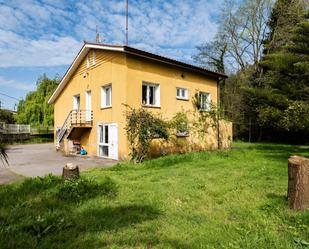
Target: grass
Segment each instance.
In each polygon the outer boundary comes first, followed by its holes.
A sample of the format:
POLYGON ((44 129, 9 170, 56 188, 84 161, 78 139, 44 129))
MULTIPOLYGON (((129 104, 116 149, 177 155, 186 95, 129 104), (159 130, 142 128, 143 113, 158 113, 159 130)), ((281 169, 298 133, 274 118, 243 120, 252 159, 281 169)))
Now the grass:
POLYGON ((260 248, 309 248, 309 211, 301 212, 293 212, 288 209, 286 197, 287 187, 287 158, 295 154, 309 156, 309 146, 296 146, 288 145, 235 143, 232 151, 203 152, 169 156, 149 161, 139 165, 133 165, 129 163, 122 163, 110 169, 95 169, 82 174, 85 179, 89 178, 100 186, 108 179, 117 185, 118 196, 110 197, 103 193, 98 192, 75 199, 59 198, 59 189, 63 190, 63 185, 58 177, 38 178, 0 187, 0 248, 260 248))
POLYGON ((18 144, 31 144, 48 143, 52 143, 54 141, 52 137, 40 136, 33 136, 28 139, 22 140, 13 141, 8 144, 12 144, 14 145, 18 144))

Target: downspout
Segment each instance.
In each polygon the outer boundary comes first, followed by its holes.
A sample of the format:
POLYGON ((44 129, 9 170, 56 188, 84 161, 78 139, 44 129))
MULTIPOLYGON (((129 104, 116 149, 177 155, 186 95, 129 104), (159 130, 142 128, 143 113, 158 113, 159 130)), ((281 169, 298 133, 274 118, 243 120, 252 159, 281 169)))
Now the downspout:
POLYGON ((217 148, 220 149, 221 149, 220 134, 220 124, 219 120, 220 116, 219 117, 220 103, 220 87, 219 76, 217 79, 217 126, 216 124, 217 128, 217 148))

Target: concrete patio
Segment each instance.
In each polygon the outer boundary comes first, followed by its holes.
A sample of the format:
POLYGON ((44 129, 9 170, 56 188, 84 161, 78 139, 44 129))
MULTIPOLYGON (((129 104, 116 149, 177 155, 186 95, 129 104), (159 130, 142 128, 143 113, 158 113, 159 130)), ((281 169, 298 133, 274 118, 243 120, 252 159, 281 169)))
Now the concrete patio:
POLYGON ((1 166, 0 169, 0 184, 12 182, 21 179, 23 176, 28 177, 43 176, 50 173, 56 175, 61 175, 63 166, 67 163, 72 163, 79 166, 80 170, 83 171, 92 168, 101 168, 110 167, 118 162, 117 161, 100 158, 91 158, 79 156, 75 157, 69 156, 64 156, 62 153, 55 150, 54 144, 50 143, 45 144, 38 144, 16 145, 9 146, 7 150, 9 165, 5 167, 1 166))

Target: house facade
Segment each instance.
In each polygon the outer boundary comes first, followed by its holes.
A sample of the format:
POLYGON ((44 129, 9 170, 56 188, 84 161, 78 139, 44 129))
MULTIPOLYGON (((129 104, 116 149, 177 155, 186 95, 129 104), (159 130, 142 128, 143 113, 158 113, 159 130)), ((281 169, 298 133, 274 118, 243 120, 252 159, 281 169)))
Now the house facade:
MULTIPOLYGON (((226 76, 205 69, 133 48, 128 46, 120 46, 85 43, 49 100, 49 104, 54 104, 55 145, 68 153, 74 151, 75 146, 82 146, 90 156, 96 156, 109 158, 117 160, 127 158, 129 151, 125 129, 126 121, 125 114, 127 106, 134 108, 145 108, 153 112, 160 113, 165 119, 171 119, 177 112, 193 110, 192 99, 197 90, 201 96, 201 106, 206 110, 210 102, 216 104, 219 96, 218 79, 226 76)), ((231 127, 228 127, 228 136, 231 136, 231 127)))

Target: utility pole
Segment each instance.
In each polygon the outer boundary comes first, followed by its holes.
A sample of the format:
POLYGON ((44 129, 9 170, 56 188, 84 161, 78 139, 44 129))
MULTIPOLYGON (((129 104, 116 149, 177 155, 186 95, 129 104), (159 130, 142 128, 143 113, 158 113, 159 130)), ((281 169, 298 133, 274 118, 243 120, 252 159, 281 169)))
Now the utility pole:
POLYGON ((128 46, 128 0, 126 0, 126 46, 128 46))

